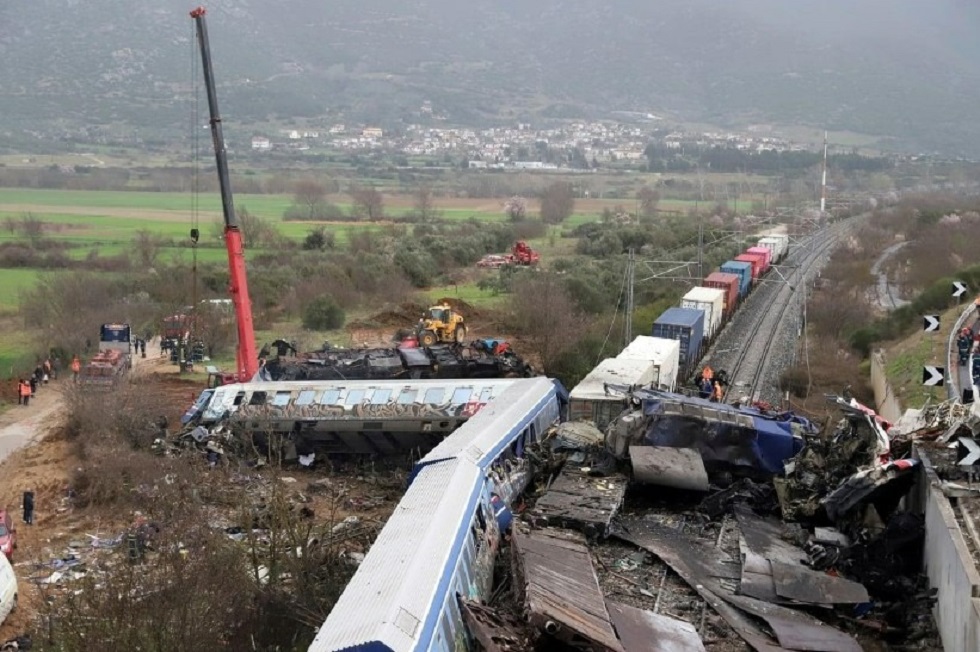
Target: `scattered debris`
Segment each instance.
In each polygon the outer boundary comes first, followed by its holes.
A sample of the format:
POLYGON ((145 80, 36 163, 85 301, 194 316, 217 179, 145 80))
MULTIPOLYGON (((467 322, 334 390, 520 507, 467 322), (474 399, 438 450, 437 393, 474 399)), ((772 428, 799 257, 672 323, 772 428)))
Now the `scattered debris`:
MULTIPOLYGON (((656 524, 633 519, 623 524, 623 531, 614 533, 619 537, 653 553, 665 562, 708 601, 717 598, 742 611, 765 621, 772 629, 780 646, 794 650, 809 650, 815 652, 860 652, 861 648, 857 641, 845 633, 826 624, 808 614, 738 594, 721 578, 730 577, 737 563, 721 551, 709 549, 689 537, 656 524)), ((758 650, 772 650, 775 646, 766 638, 759 640, 757 630, 747 629, 742 622, 729 620, 730 624, 738 631, 747 631, 746 641, 758 650)), ((720 612, 728 621, 729 616, 720 612)))
POLYGON ((581 530, 588 536, 601 536, 605 534, 612 519, 622 505, 628 482, 624 476, 595 477, 589 474, 593 468, 577 469, 567 464, 542 496, 538 498, 530 512, 530 517, 539 525, 567 527, 581 530))
POLYGON ((700 454, 696 449, 648 446, 630 446, 629 451, 634 480, 641 483, 665 486, 696 491, 707 491, 709 487, 708 475, 700 454))
POLYGON ((583 537, 577 533, 557 530, 523 530, 516 528, 513 534, 512 550, 515 579, 529 622, 546 634, 571 645, 590 643, 613 652, 625 652, 618 639, 596 577, 590 552, 583 537))
POLYGON ((532 635, 525 624, 519 622, 506 613, 460 597, 460 609, 467 628, 485 652, 530 652, 532 648, 532 635))
POLYGON ((612 621, 623 647, 626 652, 704 652, 705 648, 697 631, 692 625, 677 619, 659 615, 623 604, 607 600, 606 606, 612 621))

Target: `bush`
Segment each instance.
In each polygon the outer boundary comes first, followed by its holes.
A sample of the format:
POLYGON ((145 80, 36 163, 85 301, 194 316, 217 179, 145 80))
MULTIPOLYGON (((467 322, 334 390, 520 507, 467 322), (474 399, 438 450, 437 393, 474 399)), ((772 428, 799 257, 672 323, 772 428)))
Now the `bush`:
POLYGON ((321 296, 310 302, 304 310, 302 317, 303 326, 308 330, 322 331, 341 328, 345 322, 345 313, 331 296, 321 296))

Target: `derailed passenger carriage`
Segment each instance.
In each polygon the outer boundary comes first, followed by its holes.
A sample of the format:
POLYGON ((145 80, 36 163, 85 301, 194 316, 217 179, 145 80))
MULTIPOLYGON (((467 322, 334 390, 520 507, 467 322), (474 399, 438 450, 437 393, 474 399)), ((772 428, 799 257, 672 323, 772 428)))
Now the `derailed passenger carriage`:
POLYGON ((526 447, 538 440, 560 419, 565 394, 561 386, 545 378, 515 381, 495 399, 415 465, 408 490, 372 546, 309 649, 318 652, 353 649, 387 651, 474 649, 460 612, 459 597, 487 601, 491 589, 494 561, 502 535, 510 523, 509 504, 525 487, 531 475, 524 455, 526 447))
POLYGON ((258 438, 261 442, 273 434, 283 435, 301 451, 311 452, 392 455, 414 450, 428 450, 508 389, 517 379, 492 379, 458 380, 370 381, 259 382, 225 385, 205 393, 183 421, 210 429, 225 427, 237 436, 258 438))

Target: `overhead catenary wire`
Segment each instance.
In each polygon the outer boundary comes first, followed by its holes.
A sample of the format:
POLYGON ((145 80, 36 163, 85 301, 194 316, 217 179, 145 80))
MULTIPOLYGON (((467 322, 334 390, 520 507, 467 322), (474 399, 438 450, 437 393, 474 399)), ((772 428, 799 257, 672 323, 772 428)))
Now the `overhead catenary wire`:
POLYGON ((613 313, 608 330, 599 351, 595 364, 597 365, 601 362, 603 354, 611 336, 617 320, 619 310, 629 279, 630 274, 629 265, 624 271, 620 288, 615 305, 616 309, 613 313))

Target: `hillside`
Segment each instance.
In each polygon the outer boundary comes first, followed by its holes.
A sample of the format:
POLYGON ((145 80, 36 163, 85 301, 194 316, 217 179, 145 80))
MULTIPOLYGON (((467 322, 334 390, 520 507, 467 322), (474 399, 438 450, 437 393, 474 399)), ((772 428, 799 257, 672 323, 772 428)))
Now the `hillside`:
MULTIPOLYGON (((410 119, 425 99, 451 122, 474 124, 554 117, 607 117, 615 110, 646 111, 676 119, 734 126, 763 122, 854 131, 896 139, 901 146, 980 155, 980 128, 971 117, 980 96, 980 49, 970 34, 980 18, 980 8, 958 0, 799 1, 755 0, 721 3, 704 0, 485 0, 476 4, 443 0, 283 0, 274 4, 250 0, 220 0, 209 3, 211 35, 224 112, 236 125, 294 118, 391 124, 410 119)), ((25 131, 46 137, 128 135, 146 139, 186 137, 189 122, 193 31, 186 1, 162 0, 139 10, 123 0, 10 0, 0 5, 0 103, 0 130, 15 143, 25 131)))

